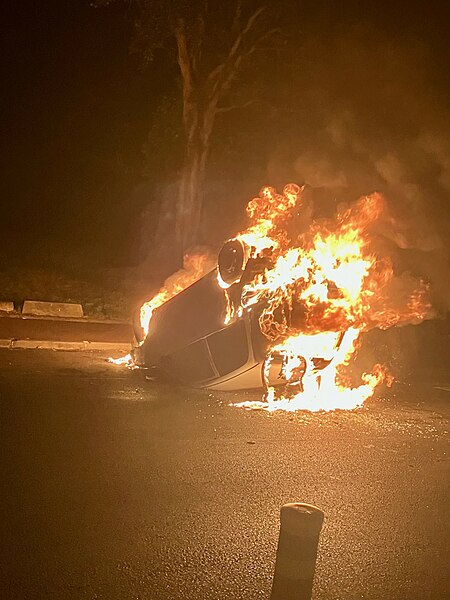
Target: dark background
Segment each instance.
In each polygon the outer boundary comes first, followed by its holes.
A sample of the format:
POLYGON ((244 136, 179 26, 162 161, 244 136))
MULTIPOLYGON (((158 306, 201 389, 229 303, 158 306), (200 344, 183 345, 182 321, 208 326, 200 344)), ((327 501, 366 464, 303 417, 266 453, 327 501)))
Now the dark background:
MULTIPOLYGON (((421 262, 435 264, 433 278, 442 280, 447 252, 449 167, 448 148, 448 2, 428 2, 413 1, 403 2, 330 2, 274 3, 281 11, 290 9, 286 50, 241 76, 236 89, 251 89, 258 101, 247 107, 218 117, 209 164, 204 223, 204 242, 214 246, 244 224, 243 206, 265 184, 281 186, 289 181, 306 182, 332 195, 352 198, 379 188, 388 196, 397 219, 404 225, 405 246, 432 253, 421 262)), ((165 194, 175 193, 181 153, 177 68, 163 52, 144 70, 136 57, 128 52, 132 26, 127 2, 96 10, 85 0, 28 1, 3 3, 1 18, 2 35, 0 272, 38 269, 85 278, 100 270, 133 268, 143 263, 151 253, 159 206, 165 194)))

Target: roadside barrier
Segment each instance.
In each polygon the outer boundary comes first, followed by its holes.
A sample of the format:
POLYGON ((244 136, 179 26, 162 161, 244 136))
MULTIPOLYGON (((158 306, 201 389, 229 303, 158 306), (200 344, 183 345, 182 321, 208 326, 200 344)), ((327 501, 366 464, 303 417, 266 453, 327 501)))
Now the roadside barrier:
POLYGON ((2 301, 0 303, 0 312, 10 313, 14 312, 14 302, 2 301))
POLYGON ((79 318, 83 317, 83 310, 81 304, 67 303, 32 301, 28 300, 23 303, 22 314, 24 315, 47 316, 71 318, 79 318))
POLYGON ((321 510, 314 506, 301 503, 292 503, 284 505, 281 509, 280 520, 281 520, 272 591, 270 600, 310 600, 312 591, 319 537, 323 522, 324 514, 321 510))
POLYGON ((36 350, 40 349, 70 351, 82 351, 87 350, 98 351, 119 352, 125 354, 130 352, 132 347, 130 343, 124 342, 112 342, 68 341, 46 340, 22 339, 0 339, 0 348, 9 349, 31 349, 36 350))

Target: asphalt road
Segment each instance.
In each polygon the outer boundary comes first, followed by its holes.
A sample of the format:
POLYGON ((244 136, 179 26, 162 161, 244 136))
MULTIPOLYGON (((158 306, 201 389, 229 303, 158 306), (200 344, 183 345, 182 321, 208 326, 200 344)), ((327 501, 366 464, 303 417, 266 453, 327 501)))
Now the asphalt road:
POLYGON ((230 401, 243 399, 243 395, 219 396, 153 384, 142 371, 129 371, 106 363, 99 354, 17 350, 0 350, 1 455, 0 534, 1 599, 6 600, 150 600, 269 599, 278 533, 280 506, 289 501, 313 502, 327 513, 320 541, 313 598, 317 600, 395 600, 448 598, 449 592, 449 391, 436 389, 432 379, 410 385, 398 384, 357 411, 322 414, 249 412, 228 405, 230 401))
POLYGON ((36 318, 17 315, 1 315, 0 320, 0 340, 13 339, 45 340, 74 342, 83 341, 126 343, 131 343, 133 335, 131 325, 125 322, 103 321, 96 321, 85 319, 46 318, 40 317, 36 318))

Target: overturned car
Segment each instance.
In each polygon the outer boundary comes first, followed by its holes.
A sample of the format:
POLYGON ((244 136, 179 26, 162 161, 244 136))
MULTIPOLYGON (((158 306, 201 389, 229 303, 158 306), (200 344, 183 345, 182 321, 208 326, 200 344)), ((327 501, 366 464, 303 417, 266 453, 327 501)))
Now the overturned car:
MULTIPOLYGON (((233 286, 238 286, 245 269, 243 247, 238 243, 228 242, 219 254, 218 267, 158 308, 151 319, 146 339, 135 351, 135 362, 155 368, 174 379, 193 386, 228 390, 261 387, 261 367, 267 351, 268 341, 260 331, 257 310, 248 311, 240 318, 226 325, 227 298, 223 289, 219 284, 218 276, 233 286)), ((138 327, 137 337, 143 337, 138 327)))
MULTIPOLYGON (((134 360, 137 364, 147 366, 181 383, 196 387, 204 387, 227 391, 259 388, 271 385, 285 385, 292 382, 287 381, 283 369, 283 358, 271 356, 270 365, 267 360, 270 341, 261 329, 260 319, 266 304, 264 300, 253 303, 245 289, 246 284, 264 271, 268 264, 267 258, 252 258, 249 248, 240 239, 232 239, 225 243, 218 256, 217 267, 162 305, 153 313, 146 338, 138 322, 135 327, 135 334, 140 344, 134 351, 134 360), (234 314, 236 318, 230 320, 230 314, 234 314)), ((301 320, 303 313, 302 307, 298 305, 288 312, 290 321, 301 320)), ((314 369, 320 370, 329 364, 329 359, 318 356, 314 358, 314 369)), ((306 364, 297 369, 296 381, 300 380, 306 364)))
POLYGON ((371 370, 356 374, 347 369, 359 346, 360 334, 376 327, 382 329, 401 324, 421 322, 429 313, 428 289, 425 283, 409 276, 396 277, 390 255, 377 252, 387 244, 379 242, 390 219, 383 221, 384 201, 382 196, 375 192, 335 211, 333 216, 319 215, 313 210, 302 188, 290 183, 280 195, 272 188, 265 188, 247 205, 250 226, 234 238, 226 242, 209 268, 185 270, 189 277, 168 283, 150 300, 141 307, 135 329, 138 344, 132 355, 132 362, 187 385, 222 390, 265 388, 264 398, 269 410, 306 408, 310 410, 326 410, 357 407, 372 395, 377 385, 391 379, 383 365, 375 364, 371 370))

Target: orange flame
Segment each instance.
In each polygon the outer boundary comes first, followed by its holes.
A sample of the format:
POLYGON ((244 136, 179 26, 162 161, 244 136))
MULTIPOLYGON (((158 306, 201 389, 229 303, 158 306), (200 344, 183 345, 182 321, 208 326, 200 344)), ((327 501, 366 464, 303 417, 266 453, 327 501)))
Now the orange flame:
MULTIPOLYGON (((272 188, 265 188, 258 198, 251 201, 247 210, 254 223, 236 238, 251 246, 253 256, 269 255, 271 264, 242 288, 241 307, 227 315, 228 320, 238 317, 242 310, 250 310, 257 302, 265 305, 259 320, 262 332, 271 342, 265 365, 266 391, 264 407, 268 410, 324 410, 356 408, 373 395, 375 387, 384 381, 390 383, 391 379, 380 365, 375 365, 372 372, 363 374, 361 384, 353 388, 347 384, 343 373, 355 351, 361 332, 377 327, 384 329, 400 323, 419 322, 427 316, 430 306, 427 300, 427 287, 421 282, 415 282, 415 288, 398 299, 393 293, 394 271, 390 258, 379 256, 371 249, 371 227, 383 215, 384 203, 382 196, 376 193, 360 198, 354 205, 331 221, 312 224, 293 240, 288 235, 288 210, 301 204, 301 189, 291 196, 283 191, 284 202, 272 188), (269 384, 269 375, 274 359, 281 363, 282 387, 269 384)), ((248 402, 238 405, 249 407, 248 402)))
POLYGON ((155 310, 169 300, 197 281, 204 275, 212 269, 215 264, 215 259, 206 251, 204 252, 196 252, 184 255, 183 268, 172 275, 165 281, 164 285, 155 296, 141 306, 140 311, 140 323, 146 337, 148 332, 151 319, 155 310))
MULTIPOLYGON (((430 314, 427 285, 411 278, 399 286, 390 257, 375 251, 373 227, 383 215, 384 201, 380 194, 374 193, 363 197, 332 220, 308 224, 302 216, 303 207, 302 188, 289 183, 279 195, 274 188, 266 187, 246 206, 251 225, 236 237, 244 246, 246 259, 265 266, 243 276, 238 306, 230 293, 230 285, 218 278, 227 300, 226 324, 238 318, 258 305, 260 329, 269 341, 269 349, 264 365, 265 397, 263 402, 237 404, 249 408, 263 408, 273 411, 352 409, 362 405, 383 381, 389 386, 393 380, 382 365, 375 365, 370 373, 362 373, 360 385, 353 388, 346 370, 360 343, 361 333, 375 327, 382 329, 405 323, 419 323, 430 314)), ((140 308, 141 325, 146 337, 153 313, 160 306, 206 274, 214 265, 209 254, 195 253, 185 258, 184 268, 170 277, 156 295, 140 308)), ((122 363, 129 364, 129 357, 124 357, 122 363)))

